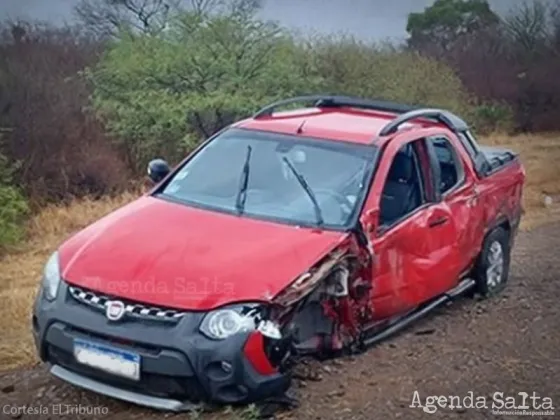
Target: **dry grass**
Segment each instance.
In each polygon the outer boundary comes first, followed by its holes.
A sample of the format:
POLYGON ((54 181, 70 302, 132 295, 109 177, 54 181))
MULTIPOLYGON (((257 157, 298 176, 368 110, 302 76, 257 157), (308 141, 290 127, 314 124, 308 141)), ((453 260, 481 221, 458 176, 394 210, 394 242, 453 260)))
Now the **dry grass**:
POLYGON ((29 240, 19 249, 12 252, 0 259, 0 300, 2 304, 0 310, 0 371, 31 363, 36 360, 30 329, 30 310, 45 261, 61 242, 73 232, 85 227, 93 221, 134 199, 138 195, 127 193, 115 198, 110 198, 94 201, 90 199, 79 200, 69 206, 52 206, 47 208, 33 218, 28 224, 29 240))
MULTIPOLYGON (((43 265, 51 252, 70 234, 135 198, 138 194, 128 193, 115 198, 108 198, 96 201, 85 199, 76 201, 69 206, 54 206, 45 209, 29 222, 29 240, 20 248, 0 259, 0 332, 0 371, 24 365, 29 365, 36 361, 30 333, 30 310, 43 265)), ((522 136, 512 137, 497 135, 486 138, 483 143, 508 147, 520 153, 527 172, 527 181, 524 199, 524 204, 526 211, 522 227, 526 229, 553 220, 560 220, 560 136, 551 135, 547 136, 522 136), (544 204, 545 195, 551 196, 555 203, 548 209, 544 204)))

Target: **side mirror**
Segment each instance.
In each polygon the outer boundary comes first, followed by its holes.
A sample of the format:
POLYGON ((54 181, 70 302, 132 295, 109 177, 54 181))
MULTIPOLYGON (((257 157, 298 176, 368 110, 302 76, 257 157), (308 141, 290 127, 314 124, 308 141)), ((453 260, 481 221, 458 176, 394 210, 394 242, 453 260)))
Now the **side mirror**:
POLYGON ((159 183, 162 180, 169 174, 170 170, 169 164, 165 160, 161 159, 155 159, 150 161, 148 165, 148 170, 147 170, 149 178, 155 183, 159 183))
POLYGON ((374 209, 367 211, 361 216, 360 221, 366 234, 369 235, 374 236, 377 232, 379 225, 379 211, 374 209))

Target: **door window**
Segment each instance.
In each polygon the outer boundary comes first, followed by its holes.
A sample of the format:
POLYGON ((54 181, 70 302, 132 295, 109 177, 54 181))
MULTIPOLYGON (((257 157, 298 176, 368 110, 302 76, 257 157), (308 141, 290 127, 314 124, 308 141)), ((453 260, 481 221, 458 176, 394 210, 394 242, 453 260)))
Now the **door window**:
POLYGON ((436 177, 438 183, 437 188, 440 194, 442 195, 449 191, 463 181, 464 173, 462 165, 451 142, 446 137, 437 137, 429 139, 432 144, 437 162, 436 171, 440 173, 436 177))
POLYGON ((380 224, 386 226, 390 225, 412 213, 426 202, 423 185, 422 173, 417 148, 418 142, 405 144, 395 156, 388 174, 383 190, 380 205, 380 224))

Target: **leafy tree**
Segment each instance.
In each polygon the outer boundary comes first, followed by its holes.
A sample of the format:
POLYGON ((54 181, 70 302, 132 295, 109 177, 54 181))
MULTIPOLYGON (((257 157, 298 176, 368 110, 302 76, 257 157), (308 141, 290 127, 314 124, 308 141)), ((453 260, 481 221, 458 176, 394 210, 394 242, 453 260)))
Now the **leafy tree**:
POLYGON ((129 32, 112 44, 101 63, 90 72, 94 88, 94 104, 110 130, 129 153, 138 168, 142 168, 147 160, 158 154, 163 154, 172 159, 178 159, 202 137, 207 137, 220 128, 252 112, 260 105, 274 99, 291 95, 311 88, 295 63, 299 56, 293 40, 275 24, 261 21, 246 11, 230 10, 229 14, 219 15, 210 13, 182 12, 170 21, 168 30, 156 35, 148 35, 129 32))
POLYGON ((421 48, 427 45, 434 45, 446 52, 460 37, 499 23, 499 18, 492 10, 486 0, 436 0, 432 6, 428 7, 422 12, 409 14, 407 28, 409 35, 409 46, 416 48, 421 48))
POLYGON ((169 21, 168 29, 155 35, 127 31, 111 44, 102 61, 88 73, 94 88, 94 106, 117 142, 122 145, 137 169, 142 171, 147 160, 159 154, 177 161, 201 139, 240 118, 249 115, 265 103, 285 97, 314 92, 332 92, 450 108, 464 115, 470 112, 469 98, 460 81, 447 65, 414 53, 388 47, 378 47, 343 38, 310 39, 307 44, 295 39, 275 24, 256 19, 256 4, 248 7, 216 9, 216 2, 211 7, 181 12, 169 21))
POLYGON ((442 62, 431 58, 422 56, 415 52, 405 51, 386 45, 371 45, 346 37, 327 37, 312 41, 307 47, 306 59, 312 62, 308 65, 311 74, 316 73, 315 77, 320 80, 325 91, 364 97, 384 99, 404 103, 447 108, 468 117, 471 110, 469 106, 469 98, 460 80, 449 66, 442 62))

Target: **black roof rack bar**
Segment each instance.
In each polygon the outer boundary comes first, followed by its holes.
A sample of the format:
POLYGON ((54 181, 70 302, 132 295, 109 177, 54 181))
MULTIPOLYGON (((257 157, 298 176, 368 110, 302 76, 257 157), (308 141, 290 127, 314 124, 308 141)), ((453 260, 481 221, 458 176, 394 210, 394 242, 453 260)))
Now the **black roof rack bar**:
POLYGON ((398 130, 401 125, 410 121, 420 118, 424 118, 437 121, 448 127, 451 131, 458 132, 469 130, 468 124, 462 119, 449 111, 437 109, 427 109, 418 109, 402 114, 387 124, 379 133, 380 136, 385 136, 393 134, 398 130))
POLYGON ((282 100, 272 103, 264 107, 254 114, 252 118, 259 118, 265 116, 271 116, 278 107, 289 105, 296 103, 313 103, 314 105, 318 102, 329 97, 328 95, 311 95, 307 96, 300 96, 282 100))
POLYGON ((359 98, 345 96, 331 95, 312 95, 308 96, 301 96, 287 99, 272 103, 263 108, 253 115, 253 119, 265 116, 271 116, 276 109, 282 106, 290 105, 296 103, 313 103, 313 106, 325 108, 330 107, 348 107, 394 113, 399 114, 405 113, 420 108, 407 105, 381 100, 370 100, 359 98))
POLYGON ((468 124, 458 116, 449 111, 408 105, 382 100, 371 100, 346 96, 322 94, 318 95, 300 96, 278 101, 266 106, 253 115, 253 118, 259 118, 265 116, 271 116, 277 108, 297 103, 312 103, 314 107, 328 108, 347 107, 401 114, 391 121, 383 128, 379 134, 381 136, 386 136, 395 133, 404 123, 421 118, 432 120, 443 124, 451 130, 457 132, 469 130, 468 124))
POLYGON ((398 114, 409 112, 418 108, 413 106, 382 100, 370 100, 366 99, 342 96, 333 96, 321 101, 316 105, 323 107, 349 107, 361 109, 386 112, 398 114))

